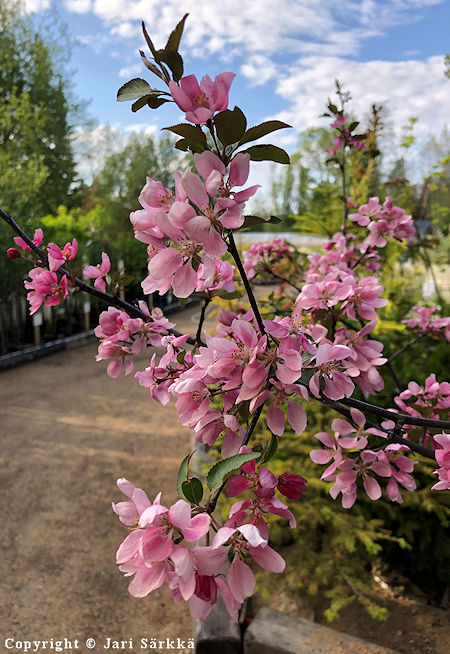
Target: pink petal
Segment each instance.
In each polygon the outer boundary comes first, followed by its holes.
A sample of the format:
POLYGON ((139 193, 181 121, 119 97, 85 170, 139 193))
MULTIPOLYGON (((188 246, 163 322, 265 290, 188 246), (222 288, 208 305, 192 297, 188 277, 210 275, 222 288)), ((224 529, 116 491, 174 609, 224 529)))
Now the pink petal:
POLYGON ((171 523, 174 526, 182 529, 188 526, 190 522, 191 518, 191 508, 189 503, 185 501, 180 499, 171 507, 168 513, 168 516, 171 523))
POLYGON ((135 597, 143 597, 152 591, 162 586, 166 578, 167 570, 165 564, 155 564, 150 567, 143 566, 138 569, 133 579, 128 588, 129 593, 135 597))
POLYGON ((264 569, 277 573, 281 573, 285 568, 285 560, 273 549, 267 545, 264 547, 249 547, 249 550, 253 558, 258 565, 264 569))
POLYGON ((380 498, 382 493, 380 486, 376 480, 370 476, 366 476, 363 483, 367 494, 372 500, 376 500, 380 498))
POLYGON ((182 183, 190 201, 201 210, 205 210, 209 204, 209 198, 204 186, 200 178, 189 170, 187 170, 182 177, 182 183))
POLYGON ((249 566, 241 561, 238 557, 235 557, 230 567, 227 578, 228 584, 231 591, 236 600, 241 603, 243 602, 245 598, 250 596, 253 594, 256 584, 255 578, 249 566))
POLYGON ((183 528, 183 533, 185 540, 189 542, 193 542, 198 540, 204 536, 209 531, 210 523, 210 516, 204 513, 197 515, 192 518, 188 527, 183 528))
POLYGON ((287 419, 289 423, 294 430, 297 435, 299 435, 304 432, 307 422, 307 417, 305 412, 303 408, 297 403, 292 401, 288 401, 287 419))
POLYGON ((285 428, 285 420, 284 415, 280 408, 272 405, 267 409, 267 424, 272 433, 278 436, 282 436, 284 432, 285 428))
POLYGON ((172 288, 176 297, 181 298, 186 298, 192 294, 197 284, 197 273, 192 267, 192 266, 189 260, 188 263, 179 268, 175 274, 172 281, 172 288))
POLYGON ((138 551, 141 540, 144 532, 141 530, 134 530, 127 536, 118 549, 116 555, 116 563, 119 564, 124 563, 133 557, 138 551))

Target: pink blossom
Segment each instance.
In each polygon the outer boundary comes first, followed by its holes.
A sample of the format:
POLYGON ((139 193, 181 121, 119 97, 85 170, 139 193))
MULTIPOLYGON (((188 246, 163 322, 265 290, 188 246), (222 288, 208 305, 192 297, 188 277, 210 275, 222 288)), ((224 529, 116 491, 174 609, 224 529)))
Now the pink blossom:
POLYGON ((438 448, 435 451, 436 460, 440 468, 433 473, 438 475, 439 481, 432 486, 432 490, 450 490, 450 435, 445 433, 443 433, 434 435, 433 439, 438 448))
MULTIPOLYGON (((38 247, 40 246, 43 240, 43 230, 39 228, 35 230, 33 238, 33 243, 38 247)), ((31 248, 22 237, 14 237, 13 239, 15 243, 25 251, 27 252, 31 252, 31 248)))
POLYGON ((67 261, 72 260, 75 258, 78 248, 76 239, 74 238, 71 243, 67 242, 62 251, 60 247, 53 243, 49 243, 47 250, 50 271, 56 271, 67 261))
POLYGON ((67 279, 66 275, 62 276, 58 281, 57 273, 40 268, 34 268, 29 273, 30 281, 26 280, 24 283, 25 288, 31 291, 26 295, 30 305, 30 315, 33 315, 40 307, 43 303, 47 306, 56 306, 67 297, 68 293, 67 284, 67 279))
POLYGON ((83 268, 83 274, 85 278, 91 279, 95 279, 94 285, 100 292, 105 292, 106 286, 105 278, 111 268, 111 263, 108 255, 104 252, 102 252, 102 262, 96 266, 88 265, 83 268))
POLYGON ((228 72, 217 75, 213 82, 208 75, 204 76, 199 84, 194 74, 181 78, 179 85, 173 81, 169 83, 170 91, 175 102, 179 108, 186 112, 186 120, 198 125, 204 124, 213 117, 215 112, 225 111, 228 105, 228 97, 230 86, 236 74, 228 72))

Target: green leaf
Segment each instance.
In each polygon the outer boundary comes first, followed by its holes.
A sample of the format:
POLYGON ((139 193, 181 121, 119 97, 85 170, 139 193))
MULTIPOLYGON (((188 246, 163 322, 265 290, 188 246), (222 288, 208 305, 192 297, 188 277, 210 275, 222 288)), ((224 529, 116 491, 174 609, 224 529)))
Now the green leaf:
POLYGON ((259 451, 255 453, 246 453, 238 454, 222 460, 215 464, 209 471, 207 477, 207 483, 208 487, 211 491, 220 486, 228 474, 239 469, 243 465, 248 462, 257 459, 260 455, 259 451))
POLYGON ((124 101, 133 100, 145 95, 150 94, 160 94, 161 92, 155 89, 151 88, 149 84, 144 79, 138 78, 134 78, 126 83, 118 90, 117 95, 117 101, 124 101))
POLYGON ((170 102, 168 99, 163 97, 153 95, 148 97, 147 104, 151 109, 155 109, 165 103, 170 102))
POLYGON ((142 60, 144 64, 147 68, 161 79, 164 81, 164 77, 162 73, 155 64, 148 60, 145 54, 142 50, 139 50, 140 55, 142 60))
POLYGON ((224 146, 230 145, 239 141, 245 132, 247 123, 246 118, 242 111, 236 106, 233 111, 226 109, 215 116, 214 121, 218 137, 221 142, 224 146))
POLYGON ((186 139, 181 139, 175 143, 175 148, 184 151, 190 150, 195 153, 200 153, 204 151, 205 147, 193 141, 186 139))
POLYGON ((238 290, 231 292, 223 290, 220 291, 214 294, 218 296, 219 297, 229 300, 241 298, 243 294, 243 293, 238 290))
POLYGON ((183 33, 185 22, 189 14, 187 12, 179 22, 171 33, 167 42, 165 50, 169 50, 178 51, 179 46, 181 38, 183 33))
POLYGON ((190 503, 195 505, 199 505, 202 499, 203 495, 203 486, 201 482, 196 476, 187 481, 182 482, 182 491, 185 497, 190 503))
POLYGON ((184 69, 183 60, 180 54, 173 50, 158 50, 155 58, 158 63, 163 62, 167 64, 172 73, 174 81, 178 82, 182 78, 184 69))
POLYGON ((206 147, 207 144, 206 135, 199 126, 192 125, 185 123, 175 125, 163 128, 161 129, 170 131, 177 135, 181 136, 185 139, 196 142, 206 147))
POLYGON ((244 151, 250 154, 251 161, 273 161, 279 163, 286 164, 290 163, 289 155, 283 149, 273 145, 260 144, 252 146, 244 151))
POLYGON ((151 52, 154 57, 156 56, 156 51, 152 42, 147 32, 144 21, 142 21, 141 24, 143 33, 148 46, 151 52))
POLYGON ((148 99, 153 96, 145 95, 144 95, 133 103, 131 108, 133 112, 136 112, 143 107, 147 105, 148 99))
POLYGON ((188 477, 189 468, 189 464, 190 460, 194 453, 194 451, 185 457, 182 462, 179 469, 177 479, 177 490, 180 497, 185 498, 182 488, 182 484, 187 481, 188 477))
POLYGON ((356 129, 356 128, 359 124, 359 121, 355 121, 351 123, 348 128, 350 132, 351 132, 356 129))
POLYGON ((246 131, 238 143, 242 144, 258 139, 268 134, 280 129, 287 128, 293 127, 281 121, 277 120, 270 120, 262 123, 256 126, 250 128, 246 131))
POLYGON ((276 452, 278 447, 278 437, 273 434, 272 433, 271 438, 271 439, 259 463, 265 463, 272 459, 276 452))
POLYGON ((281 223, 282 221, 281 219, 275 216, 271 216, 268 220, 261 217, 253 215, 244 216, 244 224, 238 229, 242 229, 254 226, 258 224, 268 223, 275 224, 281 223))

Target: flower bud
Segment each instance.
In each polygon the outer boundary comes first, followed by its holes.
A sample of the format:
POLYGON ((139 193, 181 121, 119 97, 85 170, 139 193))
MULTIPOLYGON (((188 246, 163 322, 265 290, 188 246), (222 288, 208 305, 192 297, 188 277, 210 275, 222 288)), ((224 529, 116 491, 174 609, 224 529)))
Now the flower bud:
POLYGON ((20 251, 13 247, 7 249, 7 257, 11 259, 16 259, 21 257, 20 251))

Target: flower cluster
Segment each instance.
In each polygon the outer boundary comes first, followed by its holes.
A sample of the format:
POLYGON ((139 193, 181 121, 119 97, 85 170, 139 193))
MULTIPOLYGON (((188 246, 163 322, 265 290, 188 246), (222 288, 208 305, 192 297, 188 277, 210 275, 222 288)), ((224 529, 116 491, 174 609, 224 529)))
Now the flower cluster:
POLYGON ((194 156, 194 163, 203 180, 190 170, 175 176, 175 194, 160 183, 148 178, 139 198, 142 209, 132 213, 130 217, 138 239, 148 244, 149 263, 148 267, 149 275, 141 284, 146 295, 158 290, 161 295, 171 288, 177 297, 184 298, 196 291, 225 289, 229 291, 234 289, 233 276, 234 267, 220 259, 227 251, 226 237, 228 230, 238 228, 243 224, 245 203, 259 188, 255 186, 237 192, 232 189, 245 185, 249 174, 249 155, 244 153, 237 154, 232 160, 227 174, 224 164, 216 154, 208 151, 194 156))
POLYGON ((165 318, 160 308, 154 308, 150 314, 146 304, 142 301, 138 304, 142 312, 148 314, 148 321, 138 318, 132 318, 125 312, 112 307, 100 314, 99 324, 95 329, 95 334, 100 340, 96 361, 113 359, 107 366, 107 372, 110 377, 115 378, 119 376, 124 368, 126 374, 131 373, 134 367, 132 357, 140 353, 149 345, 158 347, 162 345, 163 338, 174 325, 165 318))
POLYGON ((431 308, 414 306, 411 310, 415 313, 414 317, 402 321, 409 329, 418 334, 427 334, 432 336, 436 336, 443 333, 446 340, 450 342, 450 317, 444 317, 432 316, 436 310, 436 308, 434 304, 431 308))
POLYGON ((362 478, 363 486, 370 499, 377 500, 382 496, 382 490, 376 476, 389 479, 386 488, 386 495, 392 501, 402 504, 403 500, 398 488, 399 484, 408 490, 415 489, 415 482, 411 474, 416 463, 403 454, 410 449, 404 444, 388 444, 384 450, 373 451, 367 448, 369 434, 382 436, 382 432, 375 428, 365 428, 365 416, 357 409, 351 409, 351 416, 355 426, 343 419, 336 419, 332 421, 333 436, 325 432, 320 432, 314 435, 323 445, 323 449, 311 451, 310 456, 313 462, 319 464, 331 463, 322 474, 321 479, 327 482, 334 482, 329 491, 332 498, 336 499, 341 493, 343 508, 352 508, 357 496, 357 479, 362 478))
POLYGON ((439 478, 438 482, 432 486, 432 490, 450 490, 450 435, 445 433, 437 434, 432 438, 436 447, 435 452, 436 461, 440 467, 435 472, 439 478))
MULTIPOLYGON (((209 534, 212 519, 205 511, 199 512, 184 500, 179 500, 169 508, 161 504, 161 493, 151 503, 145 492, 122 477, 116 484, 129 500, 113 504, 113 509, 120 521, 132 530, 117 550, 116 561, 120 570, 127 576, 133 577, 129 585, 129 593, 136 597, 143 597, 167 582, 175 603, 181 598, 188 602, 192 616, 205 620, 220 593, 232 618, 236 621, 239 609, 245 599, 253 593, 255 586, 255 578, 248 564, 251 559, 261 567, 274 572, 283 572, 285 565, 284 559, 268 545, 267 513, 272 513, 290 519, 291 526, 295 526, 295 519, 283 503, 272 495, 234 504, 231 508, 229 518, 223 527, 217 529, 211 545, 201 545, 199 541, 209 534), (228 558, 230 562, 228 569, 225 564, 228 558)), ((280 491, 289 497, 299 498, 301 492, 299 488, 307 482, 297 475, 281 475, 278 479, 274 477, 280 491)))
POLYGON ((271 272, 280 263, 285 264, 286 260, 294 256, 295 249, 283 239, 275 235, 272 241, 266 241, 253 243, 248 250, 244 250, 244 268, 249 279, 254 278, 258 273, 271 272))
POLYGON ((394 238, 399 240, 412 238, 416 231, 411 216, 406 214, 404 210, 397 206, 393 205, 392 199, 388 196, 382 206, 377 197, 371 197, 367 204, 361 206, 356 213, 349 215, 349 219, 361 226, 366 227, 370 233, 363 243, 370 247, 385 247, 387 238, 394 238))

